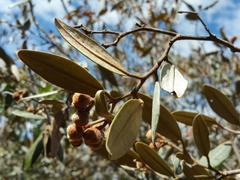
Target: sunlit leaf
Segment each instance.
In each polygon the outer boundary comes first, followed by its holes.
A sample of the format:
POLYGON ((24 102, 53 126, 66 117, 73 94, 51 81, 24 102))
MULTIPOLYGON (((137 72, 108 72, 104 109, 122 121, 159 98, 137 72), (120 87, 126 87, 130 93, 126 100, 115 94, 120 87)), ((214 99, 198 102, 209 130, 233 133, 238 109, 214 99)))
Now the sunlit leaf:
POLYGON ((60 33, 70 44, 87 57, 94 62, 113 72, 117 73, 121 75, 126 75, 126 71, 116 58, 115 58, 94 40, 79 31, 74 28, 67 25, 61 21, 57 19, 55 19, 55 24, 57 28, 60 33))
MULTIPOLYGON (((179 122, 184 123, 184 124, 192 126, 193 121, 194 117, 200 113, 193 112, 181 111, 175 111, 171 113, 175 119, 179 122)), ((201 114, 202 116, 202 117, 208 126, 211 126, 215 124, 218 124, 215 119, 205 115, 201 114)))
POLYGON ((58 86, 71 91, 89 94, 95 94, 99 90, 104 88, 101 85, 92 75, 88 73, 88 71, 83 68, 75 63, 63 57, 52 54, 37 51, 27 50, 20 50, 18 53, 19 58, 28 66, 35 72, 48 81, 58 86))
POLYGON ((232 103, 222 92, 208 85, 204 85, 203 88, 204 93, 207 100, 210 106, 216 114, 223 118, 230 123, 235 125, 239 125, 240 124, 239 115, 232 103))
POLYGON ((25 118, 30 119, 42 120, 46 118, 42 116, 37 114, 34 114, 30 112, 23 111, 17 110, 13 110, 11 113, 14 115, 25 118))
POLYGON ((198 149, 202 155, 207 156, 210 150, 210 144, 209 137, 209 133, 205 122, 201 115, 200 114, 196 116, 193 121, 193 134, 195 143, 198 149))
POLYGON ((34 142, 24 157, 23 165, 23 169, 26 170, 30 167, 32 166, 32 165, 37 159, 41 153, 43 149, 43 142, 42 137, 43 139, 43 134, 42 132, 34 142))
POLYGON ((155 139, 156 129, 157 129, 160 113, 160 89, 159 82, 156 82, 155 84, 153 96, 152 115, 151 125, 152 135, 152 142, 154 145, 155 139))
POLYGON ((117 159, 121 157, 129 150, 136 140, 140 125, 141 121, 143 102, 142 100, 138 99, 131 99, 124 103, 123 105, 115 116, 109 128, 109 130, 106 142, 106 147, 111 157, 110 159, 113 160, 117 159))
POLYGON ((27 100, 36 98, 40 98, 43 97, 48 96, 59 93, 59 91, 57 90, 55 91, 51 91, 44 93, 34 95, 28 96, 24 98, 20 99, 23 100, 27 100))
POLYGON ((174 177, 174 173, 173 172, 166 162, 158 155, 156 151, 152 149, 147 145, 141 142, 138 142, 135 144, 136 150, 142 160, 151 168, 157 172, 165 175, 174 177))
MULTIPOLYGON (((210 163, 213 168, 218 168, 229 156, 232 149, 232 145, 231 141, 227 141, 219 145, 215 148, 210 151, 208 157, 209 155, 210 161, 210 163)), ((198 161, 203 164, 207 164, 207 160, 204 156, 198 161)))
POLYGON ((187 87, 188 82, 187 81, 182 75, 174 66, 175 65, 166 64, 162 67, 161 72, 161 88, 168 92, 177 97, 181 97, 184 93, 187 87))
POLYGON ((108 118, 113 119, 114 115, 110 113, 109 113, 105 97, 105 91, 103 90, 99 90, 95 95, 95 111, 97 114, 97 115, 108 118))
MULTIPOLYGON (((178 140, 182 139, 182 137, 180 129, 176 121, 169 111, 162 105, 160 105, 160 114, 158 122, 157 130, 156 131, 166 137, 172 140, 178 140)), ((152 98, 141 93, 138 93, 138 95, 144 102, 143 112, 143 116, 142 116, 144 121, 151 125, 152 109, 152 98)))

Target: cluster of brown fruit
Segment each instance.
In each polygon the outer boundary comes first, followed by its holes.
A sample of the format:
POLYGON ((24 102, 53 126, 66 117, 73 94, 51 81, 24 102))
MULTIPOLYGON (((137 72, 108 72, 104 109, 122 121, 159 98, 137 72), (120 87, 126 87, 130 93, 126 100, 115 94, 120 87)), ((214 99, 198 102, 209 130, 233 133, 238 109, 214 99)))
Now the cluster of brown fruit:
POLYGON ((89 113, 90 109, 94 106, 94 99, 89 96, 90 95, 79 93, 75 93, 72 98, 72 105, 75 109, 77 111, 73 114, 71 118, 74 123, 69 125, 67 129, 67 136, 70 143, 75 147, 77 147, 81 145, 84 140, 85 144, 89 146, 90 148, 95 150, 100 148, 102 144, 104 136, 104 133, 102 129, 102 126, 98 124, 93 125, 89 124, 89 113))

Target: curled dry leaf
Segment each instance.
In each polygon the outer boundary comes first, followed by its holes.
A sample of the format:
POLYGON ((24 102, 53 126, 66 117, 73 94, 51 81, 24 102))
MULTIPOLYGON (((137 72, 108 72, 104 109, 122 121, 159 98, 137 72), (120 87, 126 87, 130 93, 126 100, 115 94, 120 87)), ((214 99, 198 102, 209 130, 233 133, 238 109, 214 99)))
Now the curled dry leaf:
POLYGON ((181 97, 184 93, 187 87, 188 82, 182 75, 174 66, 175 65, 166 64, 162 67, 161 72, 161 85, 162 89, 163 89, 168 92, 177 97, 181 97))

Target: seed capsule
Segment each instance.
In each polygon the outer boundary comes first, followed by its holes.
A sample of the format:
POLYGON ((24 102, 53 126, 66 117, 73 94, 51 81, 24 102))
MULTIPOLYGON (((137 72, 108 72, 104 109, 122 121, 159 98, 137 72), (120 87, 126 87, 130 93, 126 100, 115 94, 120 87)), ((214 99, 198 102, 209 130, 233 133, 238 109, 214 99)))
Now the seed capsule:
POLYGON ((92 127, 91 127, 87 129, 86 129, 83 135, 84 141, 87 145, 94 145, 99 144, 102 140, 104 136, 104 133, 96 128, 92 127))
POLYGON ((83 110, 87 108, 87 107, 90 103, 92 99, 89 95, 80 93, 75 93, 72 98, 72 106, 77 110, 83 110))
POLYGON ((83 129, 82 127, 78 127, 74 124, 70 124, 67 129, 67 135, 68 139, 75 140, 73 141, 78 141, 82 139, 84 130, 83 129))
POLYGON ((89 112, 87 111, 78 111, 72 115, 71 118, 73 122, 74 122, 77 127, 84 126, 88 124, 89 120, 89 112))
POLYGON ((101 141, 97 144, 85 144, 87 145, 93 150, 97 150, 101 147, 103 143, 103 139, 101 139, 101 141))
POLYGON ((72 146, 77 147, 81 146, 81 145, 83 141, 82 139, 78 140, 68 139, 69 141, 72 145, 72 146))

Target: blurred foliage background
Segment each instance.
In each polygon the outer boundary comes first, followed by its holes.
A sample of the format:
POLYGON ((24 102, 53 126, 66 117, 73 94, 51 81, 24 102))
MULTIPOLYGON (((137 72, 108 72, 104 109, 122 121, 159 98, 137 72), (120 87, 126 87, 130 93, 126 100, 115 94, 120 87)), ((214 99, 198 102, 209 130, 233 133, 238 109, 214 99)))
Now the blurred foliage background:
MULTIPOLYGON (((0 175, 2 179, 113 179, 153 179, 157 178, 154 174, 148 173, 147 174, 122 168, 95 153, 85 145, 74 149, 68 142, 66 136, 66 126, 71 123, 69 115, 61 126, 61 145, 64 157, 51 158, 43 153, 26 172, 22 168, 24 156, 39 135, 50 121, 56 109, 62 108, 65 102, 69 106, 69 93, 49 83, 34 73, 25 65, 19 61, 15 51, 22 49, 30 49, 46 51, 66 57, 88 68, 90 73, 98 79, 106 89, 123 94, 131 90, 137 82, 135 79, 127 78, 114 74, 92 63, 71 46, 53 29, 46 28, 46 25, 41 23, 41 19, 35 15, 35 6, 41 6, 41 2, 28 0, 19 1, 11 6, 12 14, 6 14, 0 18, 0 58, 2 62, 0 68, 0 113, 0 175), (46 119, 35 119, 30 116, 25 118, 16 115, 16 110, 32 112, 40 115, 45 114, 46 119), (15 98, 14 93, 23 91, 28 90, 28 96, 39 95, 39 97, 19 101, 15 98), (5 48, 9 43, 13 43, 15 49, 10 50, 5 48), (6 16, 10 16, 13 21, 5 21, 6 16), (55 100, 48 104, 45 100, 55 100), (15 13, 15 9, 20 9, 19 13, 15 13), (49 93, 45 97, 41 93, 49 93)), ((204 43, 200 42, 198 48, 190 47, 190 54, 186 55, 174 49, 169 53, 169 58, 188 81, 188 87, 183 97, 178 99, 162 91, 161 102, 170 112, 177 110, 184 110, 197 112, 212 116, 225 125, 230 125, 214 114, 207 103, 203 93, 202 84, 209 84, 224 92, 238 110, 239 108, 240 78, 240 67, 239 54, 226 53, 226 47, 213 43, 217 50, 207 53, 204 48, 204 43)), ((187 10, 201 12, 214 8, 215 2, 205 7, 200 6, 195 10, 192 5, 180 0, 144 1, 120 1, 116 0, 104 1, 105 7, 98 13, 94 11, 94 5, 89 1, 83 1, 79 2, 59 0, 65 11, 62 20, 71 25, 79 25, 80 18, 83 25, 92 30, 110 29, 116 31, 127 31, 134 27, 134 23, 145 24, 151 27, 174 31, 178 20, 178 16, 186 16, 185 20, 193 22, 193 26, 188 28, 195 28, 197 20, 193 15, 181 15, 177 13, 181 3, 187 5, 187 10), (100 17, 113 10, 119 19, 114 26, 100 20, 100 17), (128 22, 130 17, 136 20, 136 22, 128 22), (70 5, 75 8, 69 12, 70 5)), ((130 35, 121 40, 116 47, 106 49, 122 63, 129 72, 144 75, 161 56, 171 37, 155 32, 147 32, 141 31, 130 35)), ((228 161, 222 164, 222 169, 239 169, 240 158, 239 149, 239 138, 235 138, 232 151, 228 161)), ((181 130, 189 151, 196 157, 200 157, 194 145, 190 127, 180 124, 181 130)), ((210 138, 212 147, 231 138, 230 132, 212 128, 210 138)), ((100 43, 111 43, 116 39, 115 35, 101 33, 90 35, 100 43)), ((150 77, 140 91, 152 97, 154 77, 150 77)), ((223 28, 219 30, 222 39, 234 43, 237 37, 226 38, 232 35, 225 35, 223 28)), ((149 127, 143 123, 139 133, 139 139, 143 139, 149 127)), ((72 114, 74 110, 70 108, 68 113, 72 114)), ((91 116, 95 117, 93 111, 91 116)))

